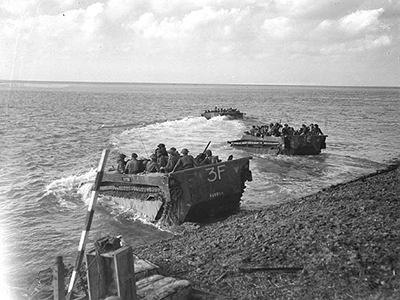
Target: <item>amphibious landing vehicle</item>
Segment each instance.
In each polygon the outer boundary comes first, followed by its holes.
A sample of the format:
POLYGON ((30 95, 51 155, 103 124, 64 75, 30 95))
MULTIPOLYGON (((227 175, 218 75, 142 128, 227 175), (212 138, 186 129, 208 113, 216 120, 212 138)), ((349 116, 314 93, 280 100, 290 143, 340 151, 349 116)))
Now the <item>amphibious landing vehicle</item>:
POLYGON ((321 149, 326 149, 326 139, 327 135, 292 135, 277 137, 271 136, 263 137, 259 137, 248 134, 244 134, 240 140, 227 141, 231 146, 256 152, 271 154, 300 155, 316 155, 321 153, 321 149))
POLYGON ((154 173, 135 175, 104 172, 99 190, 99 195, 110 197, 109 201, 113 201, 125 208, 132 210, 148 220, 162 226, 169 226, 187 221, 200 221, 236 210, 240 205, 241 197, 245 188, 245 181, 252 181, 252 174, 249 168, 250 157, 245 157, 169 173, 154 173))
POLYGON ((230 108, 228 109, 218 108, 216 108, 212 110, 207 110, 203 113, 200 115, 204 117, 207 119, 211 119, 212 117, 221 116, 227 117, 227 118, 231 120, 236 119, 243 119, 244 113, 240 112, 239 110, 230 108))

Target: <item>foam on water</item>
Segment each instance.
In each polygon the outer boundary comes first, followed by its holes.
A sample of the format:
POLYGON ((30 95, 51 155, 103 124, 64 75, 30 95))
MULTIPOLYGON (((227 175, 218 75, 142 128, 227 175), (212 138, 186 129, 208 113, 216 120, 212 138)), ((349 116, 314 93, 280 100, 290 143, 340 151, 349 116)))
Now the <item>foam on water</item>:
POLYGON ((93 181, 96 175, 96 170, 91 168, 88 172, 81 174, 70 175, 70 176, 60 178, 53 181, 45 187, 46 194, 60 194, 71 193, 71 191, 76 191, 82 184, 86 182, 93 181))
POLYGON ((246 127, 241 121, 233 120, 228 120, 224 117, 216 117, 209 120, 203 117, 185 117, 187 118, 146 125, 142 127, 136 127, 123 131, 120 135, 115 137, 113 143, 119 147, 119 151, 125 153, 138 152, 139 156, 149 156, 159 143, 164 143, 167 148, 174 147, 179 151, 184 148, 188 148, 192 155, 194 156, 203 151, 209 141, 211 141, 209 148, 221 151, 215 155, 220 153, 227 157, 227 150, 230 149, 227 141, 232 138, 239 138, 246 127))
MULTIPOLYGON (((108 84, 79 84, 34 83, 15 86, 11 89, 0 86, 0 99, 7 99, 7 111, 0 115, 0 131, 4 140, 0 154, 1 173, 0 178, 0 224, 2 231, 4 257, 10 264, 0 268, 0 273, 5 272, 17 285, 28 277, 33 278, 38 271, 47 267, 61 251, 66 261, 74 260, 87 209, 87 203, 95 172, 103 148, 110 148, 109 164, 115 164, 118 154, 122 152, 129 156, 133 151, 147 158, 160 142, 177 149, 188 148, 193 156, 203 151, 208 142, 213 153, 224 160, 231 154, 236 158, 251 156, 250 169, 253 174, 253 181, 246 184, 242 208, 259 208, 297 198, 333 184, 350 180, 380 168, 400 155, 400 121, 398 117, 400 88, 370 88, 249 86, 108 84), (254 124, 264 124, 281 121, 296 127, 305 122, 316 122, 328 136, 327 149, 319 156, 294 157, 265 155, 231 147, 226 141, 237 139, 254 124), (209 120, 199 116, 201 112, 214 106, 235 107, 246 113, 244 120, 228 120, 223 117, 216 117, 209 120)), ((123 208, 116 210, 100 198, 93 221, 90 238, 94 239, 107 235, 122 235, 133 245, 147 243, 165 237, 165 233, 139 221, 123 208)))
POLYGON ((136 212, 129 207, 125 207, 121 205, 119 205, 107 196, 104 197, 99 195, 98 200, 98 204, 104 208, 117 220, 121 220, 121 219, 134 221, 135 222, 140 222, 141 224, 145 224, 153 227, 159 230, 169 232, 168 230, 162 229, 157 225, 150 221, 138 212, 136 212))

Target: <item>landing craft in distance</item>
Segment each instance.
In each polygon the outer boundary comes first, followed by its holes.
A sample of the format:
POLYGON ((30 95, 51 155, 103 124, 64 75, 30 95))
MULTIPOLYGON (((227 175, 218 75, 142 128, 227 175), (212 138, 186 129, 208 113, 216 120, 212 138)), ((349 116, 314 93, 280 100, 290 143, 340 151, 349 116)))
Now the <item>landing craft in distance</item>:
POLYGON ((236 119, 243 119, 244 113, 241 112, 235 108, 220 108, 216 107, 212 110, 206 110, 200 115, 207 119, 211 119, 212 117, 221 116, 227 117, 227 118, 231 120, 236 119))

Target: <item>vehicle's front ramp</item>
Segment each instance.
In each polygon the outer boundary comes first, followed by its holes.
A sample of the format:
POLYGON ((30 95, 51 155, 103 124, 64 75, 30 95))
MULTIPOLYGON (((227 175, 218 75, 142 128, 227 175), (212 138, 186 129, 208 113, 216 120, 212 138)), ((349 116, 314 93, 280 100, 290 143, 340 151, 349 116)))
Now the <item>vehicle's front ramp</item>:
POLYGON ((102 195, 111 197, 112 201, 124 208, 132 210, 135 214, 143 217, 150 221, 156 221, 160 216, 163 205, 169 201, 170 197, 168 183, 168 174, 154 173, 142 175, 135 175, 111 173, 104 173, 99 193, 102 195))

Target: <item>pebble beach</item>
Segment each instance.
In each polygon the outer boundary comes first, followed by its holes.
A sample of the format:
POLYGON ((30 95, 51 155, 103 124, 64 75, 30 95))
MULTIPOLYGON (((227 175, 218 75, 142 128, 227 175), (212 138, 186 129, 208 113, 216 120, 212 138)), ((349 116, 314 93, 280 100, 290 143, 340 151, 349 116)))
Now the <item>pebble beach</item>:
POLYGON ((4 284, 14 290, 29 288, 37 276, 40 280, 39 288, 47 283, 45 277, 58 255, 62 255, 66 264, 73 264, 87 210, 86 183, 92 181, 102 148, 110 148, 110 165, 120 153, 136 153, 145 156, 160 142, 178 149, 189 148, 192 153, 201 153, 208 141, 212 141, 210 149, 221 158, 251 156, 252 183, 247 181, 240 212, 207 224, 185 224, 173 229, 175 235, 139 221, 135 215, 99 199, 89 238, 91 243, 100 237, 122 235, 125 241, 132 246, 136 254, 157 264, 170 276, 190 279, 194 287, 238 299, 321 299, 397 297, 397 245, 392 241, 397 239, 397 177, 378 180, 386 174, 395 174, 391 170, 348 182, 391 164, 392 157, 399 157, 398 88, 228 85, 216 85, 53 83, 26 82, 16 85, 3 84, 0 93, 7 103, 2 125, 5 137, 1 194, 2 269, 4 284), (274 156, 242 151, 228 146, 227 141, 240 138, 243 132, 255 124, 265 124, 272 121, 281 121, 297 127, 304 122, 318 123, 329 137, 326 151, 316 156, 274 156), (198 113, 216 105, 237 108, 247 113, 243 120, 206 119, 198 113), (176 135, 184 127, 185 135, 176 135))
POLYGON ((312 195, 288 202, 259 210, 249 211, 242 210, 221 220, 206 224, 185 224, 176 229, 176 235, 172 238, 134 249, 135 254, 160 266, 165 275, 190 280, 196 288, 206 290, 220 295, 227 299, 400 299, 400 218, 400 203, 399 164, 394 164, 384 169, 349 182, 338 184, 322 190, 312 195))
MULTIPOLYGON (((235 214, 205 224, 185 223, 172 229, 175 233, 172 238, 133 248, 135 256, 148 260, 160 267, 160 273, 169 277, 189 280, 195 290, 208 292, 208 299, 332 299, 400 299, 400 293, 400 221, 398 217, 400 213, 400 163, 395 163, 386 168, 345 183, 337 184, 313 194, 299 199, 257 210, 240 210, 235 214)), ((51 298, 52 270, 49 268, 39 273, 36 279, 27 290, 38 291, 36 299, 40 299, 41 294, 51 298)), ((76 287, 82 295, 85 283, 80 281, 76 287)), ((67 266, 69 277, 72 270, 72 266, 67 266)))

